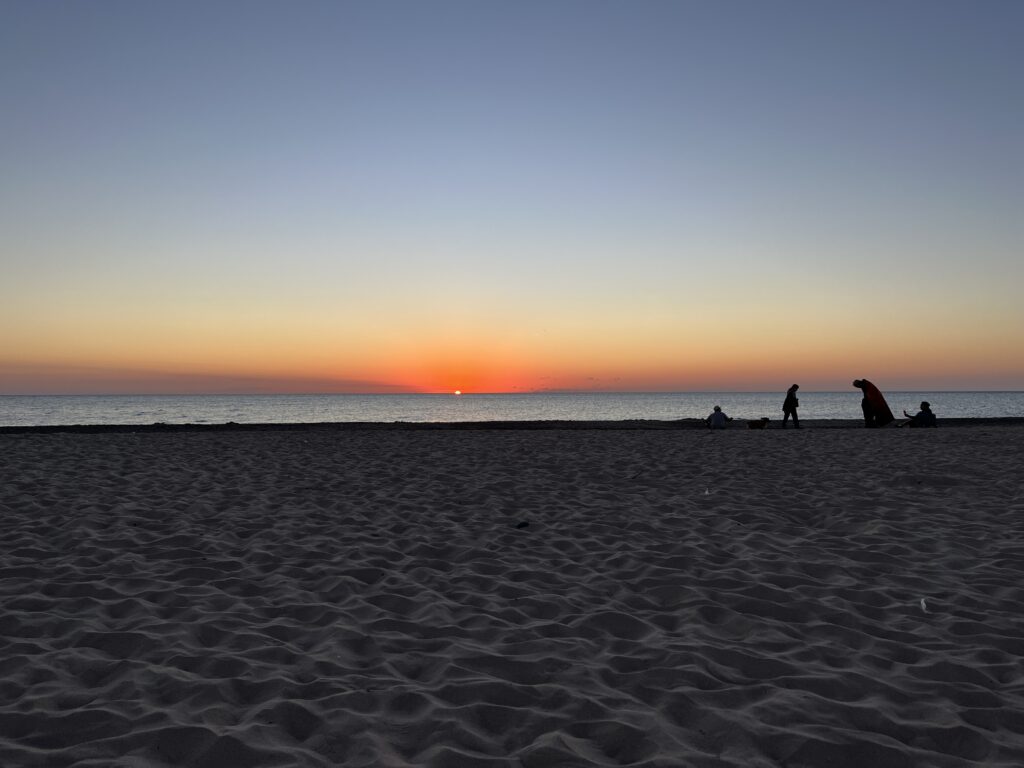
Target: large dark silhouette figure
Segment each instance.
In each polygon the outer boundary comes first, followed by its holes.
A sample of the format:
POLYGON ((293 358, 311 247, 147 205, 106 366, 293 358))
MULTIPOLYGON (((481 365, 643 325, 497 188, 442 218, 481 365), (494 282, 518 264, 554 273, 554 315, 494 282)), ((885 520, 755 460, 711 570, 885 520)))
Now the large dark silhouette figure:
POLYGON ((892 423, 895 419, 881 391, 871 381, 864 379, 857 379, 852 382, 853 386, 862 390, 863 396, 861 404, 866 427, 871 428, 882 427, 892 423))
POLYGON ((800 428, 797 410, 799 403, 796 394, 799 387, 797 384, 793 384, 787 391, 782 408, 784 415, 781 428, 785 429, 789 418, 792 416, 794 427, 798 429, 800 428))

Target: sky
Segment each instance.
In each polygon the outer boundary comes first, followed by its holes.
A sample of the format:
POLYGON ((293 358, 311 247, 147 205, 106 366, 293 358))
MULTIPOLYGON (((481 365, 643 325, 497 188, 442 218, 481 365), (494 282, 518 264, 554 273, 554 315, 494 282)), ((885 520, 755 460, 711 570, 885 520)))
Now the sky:
POLYGON ((889 389, 1024 389, 1024 4, 1015 0, 863 2, 592 0, 421 2, 48 2, 1 0, 0 10, 0 394, 252 392, 640 391, 842 389, 864 376, 889 389))

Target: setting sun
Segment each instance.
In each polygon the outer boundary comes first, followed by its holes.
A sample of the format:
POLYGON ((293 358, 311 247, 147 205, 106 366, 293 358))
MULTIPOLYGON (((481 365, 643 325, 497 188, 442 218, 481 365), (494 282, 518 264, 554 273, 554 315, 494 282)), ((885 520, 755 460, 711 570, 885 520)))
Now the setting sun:
POLYGON ((298 11, 273 2, 243 15, 233 4, 146 4, 110 25, 100 4, 0 3, 0 100, 18 120, 4 122, 0 189, 0 395, 94 394, 666 392, 775 390, 797 380, 807 390, 845 390, 854 376, 871 375, 891 388, 1018 390, 1024 387, 1022 280, 1019 164, 1024 148, 1017 80, 1024 61, 1015 37, 1024 4, 902 4, 897 9, 813 7, 796 24, 774 5, 746 1, 727 12, 714 4, 540 3, 397 3, 314 2, 298 11), (244 16, 246 35, 224 37, 214 30, 233 30, 244 16))

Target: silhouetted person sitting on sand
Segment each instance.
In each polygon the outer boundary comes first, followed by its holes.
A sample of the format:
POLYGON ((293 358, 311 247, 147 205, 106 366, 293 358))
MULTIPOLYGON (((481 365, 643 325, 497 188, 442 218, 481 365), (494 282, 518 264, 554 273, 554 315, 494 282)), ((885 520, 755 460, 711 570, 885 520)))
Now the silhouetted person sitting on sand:
POLYGON ((781 428, 785 429, 789 418, 792 417, 795 428, 800 428, 797 410, 799 403, 796 395, 799 385, 793 384, 787 391, 782 408, 784 415, 781 428))
POLYGON ((857 379, 852 382, 853 386, 862 390, 863 396, 861 404, 865 422, 865 426, 869 428, 882 427, 892 423, 895 419, 884 397, 878 388, 871 381, 864 379, 857 379))
POLYGON ((922 401, 920 405, 920 411, 916 414, 912 416, 905 409, 902 413, 910 419, 904 426, 915 427, 929 427, 933 428, 937 426, 937 422, 935 414, 931 410, 930 403, 926 401, 922 401))
POLYGON ((712 413, 705 420, 709 428, 714 429, 725 429, 727 422, 734 420, 724 413, 719 405, 715 405, 712 413))

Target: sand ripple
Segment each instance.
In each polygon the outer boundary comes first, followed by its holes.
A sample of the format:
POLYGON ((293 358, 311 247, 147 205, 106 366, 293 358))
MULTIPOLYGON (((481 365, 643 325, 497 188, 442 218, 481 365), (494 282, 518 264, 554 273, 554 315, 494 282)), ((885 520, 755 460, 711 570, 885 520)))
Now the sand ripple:
POLYGON ((637 766, 1019 766, 1024 764, 1024 501, 1021 484, 1024 429, 979 427, 935 432, 836 430, 789 432, 445 431, 0 435, 0 765, 7 766, 637 766))

